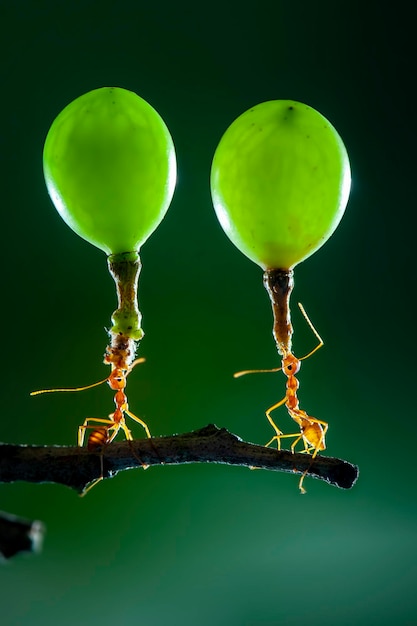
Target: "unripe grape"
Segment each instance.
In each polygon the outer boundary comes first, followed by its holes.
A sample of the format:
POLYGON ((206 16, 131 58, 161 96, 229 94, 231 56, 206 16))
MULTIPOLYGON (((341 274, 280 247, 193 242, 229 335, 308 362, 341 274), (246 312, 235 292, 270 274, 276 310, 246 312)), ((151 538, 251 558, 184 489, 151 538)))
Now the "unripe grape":
POLYGON ((241 252, 263 268, 291 268, 318 250, 335 230, 344 212, 349 194, 351 177, 348 156, 343 143, 336 130, 322 115, 307 105, 287 100, 277 100, 259 104, 239 116, 225 132, 215 152, 211 175, 211 187, 214 207, 221 225, 228 236, 241 252))
POLYGON ((159 224, 167 211, 174 191, 176 178, 176 162, 173 142, 165 123, 159 115, 147 102, 131 91, 113 87, 105 87, 88 92, 72 102, 60 113, 51 126, 46 139, 43 158, 45 179, 50 196, 62 218, 78 235, 109 254, 116 254, 129 251, 137 251, 159 224))

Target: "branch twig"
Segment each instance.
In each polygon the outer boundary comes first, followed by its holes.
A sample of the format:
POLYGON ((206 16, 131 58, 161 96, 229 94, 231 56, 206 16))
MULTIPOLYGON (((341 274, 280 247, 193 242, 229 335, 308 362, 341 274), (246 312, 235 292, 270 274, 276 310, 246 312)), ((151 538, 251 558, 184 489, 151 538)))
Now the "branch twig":
POLYGON ((359 471, 357 466, 340 459, 322 456, 317 456, 314 460, 310 455, 269 448, 245 442, 225 429, 220 429, 214 425, 209 425, 198 430, 178 435, 113 443, 104 447, 101 452, 91 452, 83 448, 64 446, 35 446, 0 444, 0 482, 7 483, 17 481, 23 481, 35 483, 59 483, 82 493, 89 483, 98 479, 112 477, 120 471, 134 467, 202 462, 244 466, 300 474, 306 472, 308 476, 317 478, 344 489, 350 489, 356 482, 359 471))

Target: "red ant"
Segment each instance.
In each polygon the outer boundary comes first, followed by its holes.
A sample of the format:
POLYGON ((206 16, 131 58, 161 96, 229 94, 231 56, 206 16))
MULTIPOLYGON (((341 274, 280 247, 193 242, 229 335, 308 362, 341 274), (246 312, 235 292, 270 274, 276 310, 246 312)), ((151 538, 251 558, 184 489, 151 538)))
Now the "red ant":
POLYGON ((145 422, 130 411, 128 407, 127 397, 124 391, 126 386, 126 380, 128 375, 136 365, 145 362, 144 358, 135 359, 132 364, 128 366, 125 359, 118 350, 117 358, 108 348, 104 362, 111 364, 112 368, 110 375, 106 378, 90 385, 76 388, 67 388, 47 389, 31 392, 31 396, 47 393, 56 392, 75 392, 89 389, 107 382, 111 389, 115 391, 114 401, 116 406, 114 413, 111 413, 107 419, 103 418, 86 418, 83 425, 79 426, 78 433, 78 446, 83 447, 85 435, 87 429, 92 429, 87 442, 87 448, 92 450, 102 446, 113 441, 121 428, 123 431, 127 440, 133 440, 132 434, 126 424, 124 416, 126 414, 143 427, 148 438, 151 438, 150 430, 145 422), (99 426, 95 424, 101 424, 104 426, 99 426))
MULTIPOLYGON (((325 438, 328 428, 328 424, 309 415, 303 410, 299 408, 299 401, 297 397, 297 391, 299 387, 299 382, 296 377, 301 367, 301 361, 308 358, 323 346, 323 341, 304 310, 303 306, 299 303, 300 309, 308 324, 319 342, 317 346, 309 353, 300 359, 294 356, 290 349, 284 349, 282 359, 282 367, 264 370, 247 370, 234 373, 235 378, 251 373, 274 372, 282 370, 287 377, 286 394, 284 398, 269 408, 266 412, 266 417, 276 433, 266 445, 270 445, 276 440, 279 451, 281 447, 281 439, 292 437, 296 438, 290 447, 293 453, 297 444, 302 440, 304 445, 303 453, 312 453, 313 460, 318 452, 325 449, 325 438), (300 426, 300 433, 284 434, 277 426, 271 416, 272 411, 285 404, 287 408, 289 415, 300 426)), ((303 483, 306 472, 301 477, 299 484, 301 493, 306 493, 303 483)))
MULTIPOLYGON (((92 451, 97 451, 113 441, 121 429, 129 442, 133 440, 131 432, 126 424, 124 415, 126 414, 143 427, 148 438, 151 438, 151 433, 146 423, 129 410, 125 390, 128 375, 136 365, 144 362, 146 358, 138 358, 128 365, 128 351, 107 347, 104 362, 111 365, 112 371, 107 378, 87 386, 75 388, 68 388, 48 389, 31 392, 30 396, 54 392, 75 392, 89 389, 107 382, 111 389, 116 392, 114 398, 116 409, 108 418, 86 418, 83 424, 78 429, 78 446, 83 447, 86 431, 91 430, 87 440, 87 450, 92 451)), ((103 460, 101 457, 101 476, 90 484, 82 493, 83 496, 103 479, 103 460)))

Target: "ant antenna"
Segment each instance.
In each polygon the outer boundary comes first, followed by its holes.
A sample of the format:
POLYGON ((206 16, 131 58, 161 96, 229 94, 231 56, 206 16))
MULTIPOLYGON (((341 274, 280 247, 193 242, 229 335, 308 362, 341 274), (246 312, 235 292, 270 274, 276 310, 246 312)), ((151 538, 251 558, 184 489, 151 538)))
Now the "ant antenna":
POLYGON ((30 392, 30 396, 34 396, 47 393, 62 392, 76 392, 86 390, 100 385, 108 381, 108 376, 107 378, 92 384, 86 386, 73 388, 64 388, 46 389, 38 390, 30 392))

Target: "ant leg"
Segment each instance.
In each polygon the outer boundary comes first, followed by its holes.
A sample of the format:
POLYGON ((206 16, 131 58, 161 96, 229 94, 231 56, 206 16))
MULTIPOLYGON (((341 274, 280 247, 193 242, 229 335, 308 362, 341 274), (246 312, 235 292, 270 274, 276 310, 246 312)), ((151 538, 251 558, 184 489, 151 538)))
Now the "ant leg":
MULTIPOLYGON (((306 490, 303 486, 303 483, 306 476, 311 466, 311 463, 309 467, 309 468, 302 473, 299 483, 299 488, 300 492, 302 495, 306 494, 306 490)), ((305 452, 308 453, 313 449, 315 450, 312 456, 312 459, 314 459, 319 449, 317 446, 316 448, 312 447, 308 448, 306 445, 306 449, 305 452)))
MULTIPOLYGON (((90 421, 94 421, 111 424, 108 429, 114 431, 108 440, 107 444, 111 443, 117 435, 121 427, 122 428, 127 440, 131 441, 133 439, 130 431, 124 422, 115 422, 112 420, 108 420, 96 418, 90 418, 90 421)), ((103 455, 101 452, 100 456, 101 468, 101 476, 97 479, 92 482, 80 495, 80 497, 83 497, 100 482, 104 480, 103 459, 103 455)), ((78 428, 83 429, 84 433, 87 428, 95 428, 95 426, 83 425, 78 428)))
MULTIPOLYGON (((309 448, 307 443, 305 437, 303 437, 303 434, 300 434, 296 440, 293 443, 291 447, 292 452, 294 453, 294 449, 298 442, 302 439, 304 444, 305 448, 304 452, 308 453, 311 448, 309 448)), ((307 470, 300 476, 299 487, 300 493, 304 495, 306 492, 305 488, 303 486, 303 482, 308 470, 307 470)))
POLYGON ((318 445, 315 446, 315 450, 312 456, 313 460, 317 455, 320 449, 325 449, 325 437, 329 426, 326 422, 314 419, 311 420, 315 423, 316 423, 322 427, 321 430, 321 434, 318 445))
POLYGON ((102 418, 86 418, 83 425, 79 426, 78 433, 78 446, 81 447, 83 446, 85 435, 86 430, 96 427, 93 425, 89 425, 89 422, 93 422, 110 425, 110 427, 115 425, 115 422, 113 420, 102 418))
POLYGON ((265 447, 269 447, 273 442, 273 441, 277 440, 278 448, 278 450, 281 450, 280 440, 284 438, 298 437, 295 443, 291 445, 291 451, 294 452, 292 449, 294 447, 292 446, 297 444, 300 438, 300 437, 299 433, 293 433, 291 434, 283 434, 274 436, 266 445, 265 443, 265 447))
POLYGON ((292 451, 294 452, 293 448, 300 439, 302 435, 300 437, 299 433, 288 434, 284 435, 276 425, 270 414, 272 411, 281 406, 285 403, 287 398, 285 396, 282 400, 271 407, 265 412, 268 420, 275 431, 276 435, 266 444, 266 447, 269 447, 273 441, 277 440, 277 449, 281 450, 281 438, 297 437, 296 441, 291 447, 292 451))
MULTIPOLYGON (((328 423, 314 418, 310 418, 313 423, 320 425, 321 429, 321 434, 317 445, 308 447, 304 437, 304 442, 306 446, 305 452, 310 453, 313 449, 312 460, 313 460, 321 449, 325 449, 324 443, 326 434, 328 429, 328 423)), ((299 487, 301 494, 307 493, 303 485, 304 480, 308 472, 309 467, 302 475, 299 482, 299 487)))
POLYGON ((95 480, 87 487, 81 492, 80 497, 83 497, 99 483, 103 480, 104 480, 103 471, 103 458, 101 454, 101 470, 102 474, 99 478, 95 480))
MULTIPOLYGON (((103 457, 103 453, 101 450, 100 455, 100 477, 95 480, 91 483, 81 492, 80 497, 85 497, 87 493, 93 489, 97 484, 104 480, 104 476, 103 457)), ((118 431, 118 427, 117 429, 115 435, 118 431)))
POLYGON ((114 426, 110 427, 109 430, 113 430, 113 431, 112 435, 108 438, 107 445, 111 443, 114 440, 118 433, 121 427, 120 423, 116 423, 115 421, 114 426))
POLYGON ((86 429, 87 429, 87 426, 83 425, 78 427, 78 447, 83 447, 86 429))
POLYGON ((295 448, 296 446, 303 437, 303 435, 301 434, 297 434, 297 438, 295 440, 291 445, 291 451, 294 455, 295 451, 295 448))
MULTIPOLYGON (((149 439, 151 438, 151 434, 149 429, 146 423, 141 419, 132 413, 127 409, 125 409, 125 411, 129 416, 130 417, 141 425, 144 429, 146 434, 149 439)), ((132 436, 130 436, 130 439, 132 439, 132 436)))
POLYGON ((123 431, 125 435, 127 441, 133 441, 133 437, 130 430, 127 426, 124 420, 124 418, 122 422, 120 422, 120 427, 123 431))
POLYGON ((277 426, 271 416, 271 412, 283 405, 287 401, 285 396, 281 401, 271 406, 265 413, 266 416, 270 424, 274 430, 276 434, 266 445, 267 448, 275 440, 277 440, 277 445, 279 451, 281 449, 280 442, 280 438, 284 436, 282 432, 277 426))
MULTIPOLYGON (((128 428, 125 422, 121 423, 121 427, 123 430, 125 434, 126 438, 129 442, 131 450, 131 451, 133 455, 141 465, 144 470, 148 469, 149 465, 145 464, 139 457, 135 452, 132 445, 133 439, 131 432, 128 428)), ((149 432, 149 437, 147 438, 151 438, 149 432)))
POLYGON ((302 475, 299 482, 299 489, 301 494, 303 495, 307 493, 306 489, 303 486, 303 482, 305 477, 307 473, 307 471, 305 471, 302 475))
MULTIPOLYGON (((79 446, 81 447, 83 443, 85 435, 86 429, 92 429, 96 428, 96 426, 88 424, 88 421, 92 421, 109 424, 108 430, 115 430, 109 438, 107 443, 110 443, 115 437, 119 431, 120 425, 112 420, 107 419, 95 418, 87 418, 82 426, 79 427, 79 446)), ((83 497, 100 482, 104 480, 103 453, 101 450, 100 455, 100 466, 101 468, 100 477, 92 482, 89 486, 84 489, 80 495, 80 497, 83 497)))

